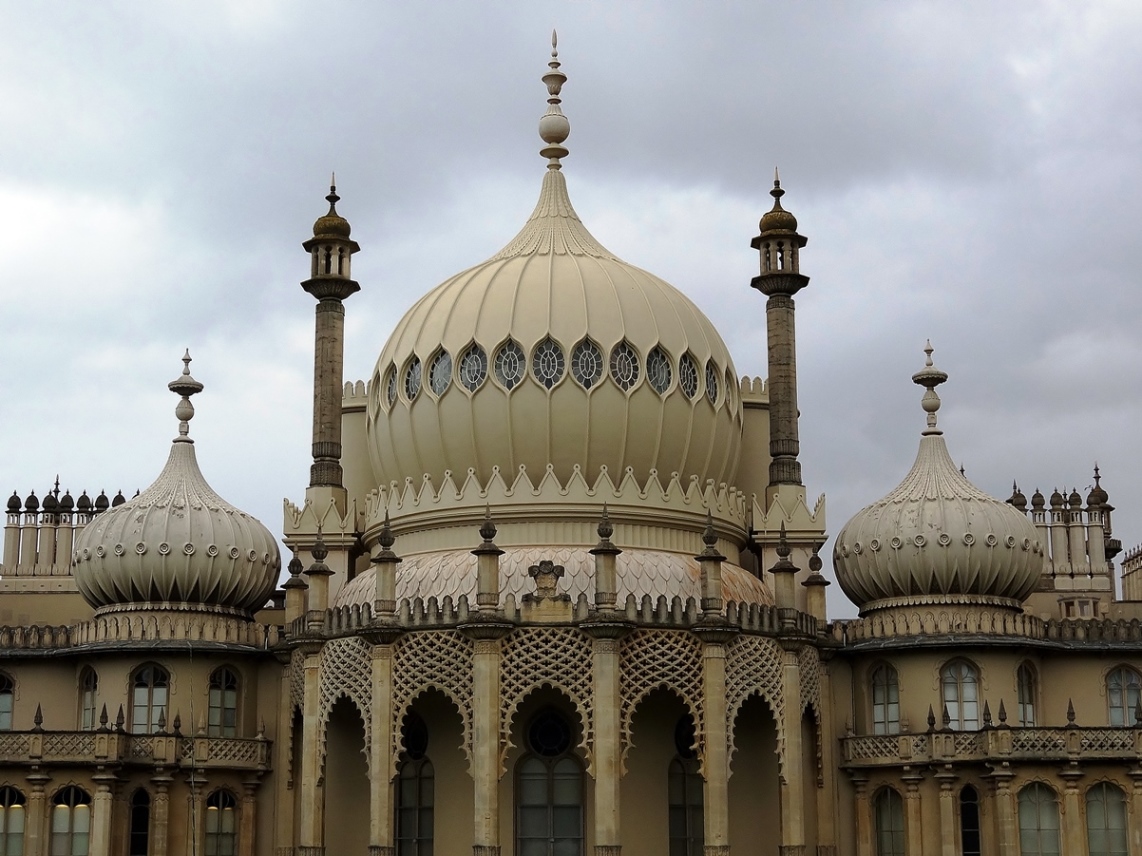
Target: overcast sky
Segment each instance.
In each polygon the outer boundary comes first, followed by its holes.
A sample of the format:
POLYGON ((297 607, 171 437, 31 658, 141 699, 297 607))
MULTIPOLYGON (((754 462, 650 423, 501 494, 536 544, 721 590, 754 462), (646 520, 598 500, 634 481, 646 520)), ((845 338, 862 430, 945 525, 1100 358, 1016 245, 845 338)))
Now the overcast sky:
POLYGON ((748 287, 759 265, 751 247, 776 163, 808 244, 800 260, 812 282, 797 298, 802 463, 808 492, 828 494, 829 532, 898 483, 911 465, 924 419, 911 378, 929 336, 949 377, 939 418, 953 456, 978 486, 1005 499, 1015 478, 1024 489, 1088 488, 1096 459, 1115 507, 1115 532, 1128 547, 1142 540, 1142 397, 1142 3, 1122 2, 440 2, 148 1, 7 3, 0 53, 0 489, 43 495, 57 474, 71 493, 144 489, 160 471, 176 428, 168 383, 188 346, 204 386, 192 427, 203 471, 219 493, 281 534, 281 497, 302 501, 308 477, 314 300, 297 286, 309 273, 302 242, 320 213, 331 169, 361 249, 353 270, 363 290, 347 302, 346 379, 367 378, 391 329, 417 297, 453 273, 489 257, 511 238, 533 208, 544 169, 537 132, 551 26, 558 27, 571 138, 564 171, 579 215, 610 250, 680 287, 709 315, 728 343, 739 374, 765 375, 764 297, 748 287))

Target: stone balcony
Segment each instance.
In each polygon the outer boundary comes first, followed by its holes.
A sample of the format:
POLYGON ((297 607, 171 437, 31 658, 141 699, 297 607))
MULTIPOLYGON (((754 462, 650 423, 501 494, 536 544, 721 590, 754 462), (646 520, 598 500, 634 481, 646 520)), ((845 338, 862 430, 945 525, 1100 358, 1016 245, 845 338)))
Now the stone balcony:
POLYGON ((866 736, 849 736, 842 738, 842 766, 848 769, 972 763, 1002 764, 1013 762, 1142 762, 1142 728, 1068 726, 1017 728, 1001 726, 974 731, 932 731, 928 733, 866 736))
POLYGON ((0 767, 13 766, 25 768, 30 764, 45 766, 134 766, 230 770, 261 774, 269 770, 271 741, 260 735, 254 738, 189 737, 171 734, 136 735, 114 730, 84 731, 32 731, 0 733, 0 767))

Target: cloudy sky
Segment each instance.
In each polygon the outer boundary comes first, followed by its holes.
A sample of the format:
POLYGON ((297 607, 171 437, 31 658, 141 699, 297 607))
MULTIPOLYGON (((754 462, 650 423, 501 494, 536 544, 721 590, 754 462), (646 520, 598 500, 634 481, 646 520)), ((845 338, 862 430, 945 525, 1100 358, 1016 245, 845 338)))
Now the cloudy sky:
POLYGON ((192 428, 204 472, 220 493, 281 533, 281 498, 303 499, 309 461, 313 302, 297 285, 309 272, 301 242, 320 213, 331 169, 362 250, 353 269, 363 291, 348 301, 347 379, 366 378, 392 327, 415 298, 448 276, 498 251, 530 214, 544 169, 536 133, 550 29, 558 26, 571 134, 565 170, 579 214, 603 244, 689 293, 724 334, 740 374, 765 374, 764 298, 748 287, 759 263, 750 246, 776 163, 808 243, 801 264, 813 281, 798 298, 802 458, 808 490, 829 495, 829 532, 896 484, 910 466, 924 418, 911 380, 927 336, 949 376, 941 418, 953 456, 980 487, 1005 498, 1015 478, 1025 490, 1088 486, 1096 459, 1117 512, 1114 531, 1129 546, 1142 541, 1142 281, 1142 3, 1121 2, 540 2, 385 2, 238 0, 152 3, 63 1, 9 4, 0 46, 0 489, 43 495, 57 474, 71 492, 145 488, 161 468, 176 427, 167 385, 188 346, 205 387, 192 428))

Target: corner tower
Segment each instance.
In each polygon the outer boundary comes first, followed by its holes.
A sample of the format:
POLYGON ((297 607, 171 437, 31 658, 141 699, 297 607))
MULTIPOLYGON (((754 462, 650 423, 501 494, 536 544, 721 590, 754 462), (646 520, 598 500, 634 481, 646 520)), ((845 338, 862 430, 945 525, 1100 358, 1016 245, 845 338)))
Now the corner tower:
POLYGON ((808 284, 809 278, 799 272, 799 250, 806 245, 807 239, 797 233, 797 219, 782 207, 781 199, 784 193, 775 169, 774 187, 770 192, 774 199, 774 207, 761 218, 759 235, 751 241, 751 246, 760 252, 760 273, 750 284, 767 296, 768 385, 770 398, 770 447, 769 488, 766 492, 766 507, 773 500, 775 485, 802 485, 799 451, 794 295, 808 284))
POLYGON ((301 283, 303 289, 316 299, 312 453, 310 488, 330 488, 339 509, 344 513, 345 497, 341 460, 342 416, 342 386, 344 351, 344 300, 361 289, 351 277, 351 258, 361 247, 351 239, 351 225, 335 211, 339 198, 333 178, 328 196, 329 212, 314 222, 313 237, 302 244, 311 257, 311 277, 301 283))

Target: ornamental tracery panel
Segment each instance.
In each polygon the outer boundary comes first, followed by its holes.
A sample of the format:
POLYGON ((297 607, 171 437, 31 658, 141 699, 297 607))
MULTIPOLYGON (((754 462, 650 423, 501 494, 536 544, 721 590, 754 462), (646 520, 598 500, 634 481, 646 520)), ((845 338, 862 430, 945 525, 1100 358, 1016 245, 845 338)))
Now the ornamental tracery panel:
POLYGON ((585 753, 588 769, 593 765, 594 716, 593 703, 593 652, 591 640, 576 628, 521 628, 511 633, 503 642, 501 664, 500 754, 501 774, 511 745, 512 720, 527 695, 537 688, 548 686, 563 692, 571 699, 582 722, 582 740, 580 745, 585 753))
POLYGON ((356 705, 363 721, 364 733, 363 753, 370 764, 372 688, 371 645, 359 637, 346 637, 330 640, 324 644, 319 656, 319 707, 321 743, 321 758, 325 757, 328 720, 333 706, 339 698, 346 697, 356 705))
POLYGON ((746 700, 753 695, 759 695, 769 707, 775 719, 777 735, 777 750, 779 770, 783 769, 785 757, 784 753, 785 703, 782 678, 783 668, 783 652, 774 640, 762 637, 741 635, 729 645, 726 654, 726 706, 728 745, 728 760, 732 762, 733 753, 736 749, 734 727, 737 716, 746 700))
POLYGON ((822 715, 820 693, 820 664, 819 655, 815 647, 806 645, 799 651, 800 701, 802 709, 810 706, 819 729, 822 715))
POLYGON ((459 709, 463 725, 463 747, 470 764, 472 756, 471 736, 473 685, 473 642, 453 631, 419 631, 404 635, 394 645, 392 676, 392 740, 391 751, 395 770, 402 749, 401 724, 407 709, 420 694, 431 689, 439 690, 459 709))
POLYGON ((655 689, 663 688, 675 692, 686 705, 695 723, 698 757, 704 759, 705 733, 702 642, 690 633, 671 631, 638 630, 623 639, 620 656, 621 736, 621 755, 624 764, 632 743, 632 718, 639 704, 655 689))
POLYGON ((288 678, 291 710, 302 710, 304 703, 304 656, 300 650, 294 650, 291 655, 288 678))

